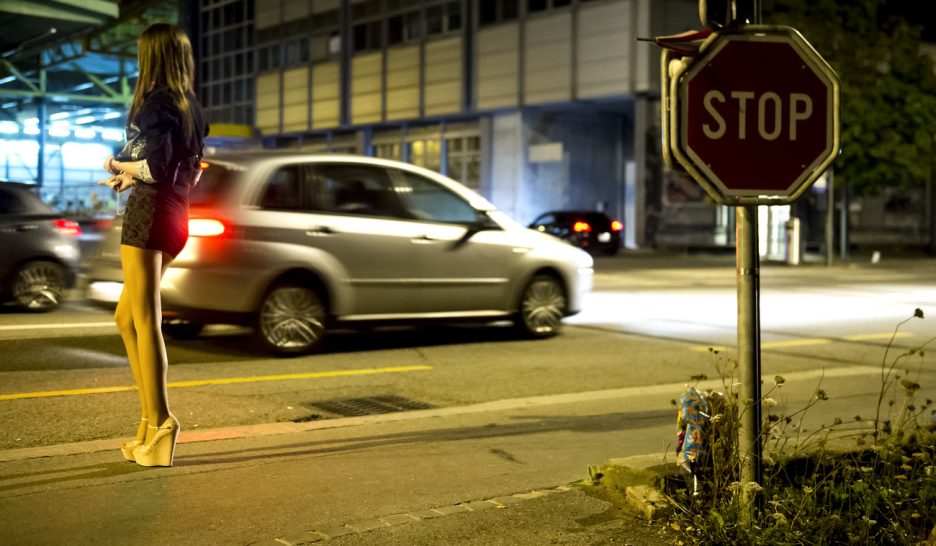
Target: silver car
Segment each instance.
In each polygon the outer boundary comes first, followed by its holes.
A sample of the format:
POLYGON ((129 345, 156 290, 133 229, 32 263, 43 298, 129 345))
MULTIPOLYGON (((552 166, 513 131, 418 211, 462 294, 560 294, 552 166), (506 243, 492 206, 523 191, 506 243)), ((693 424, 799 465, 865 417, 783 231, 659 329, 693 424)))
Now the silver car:
MULTIPOLYGON (((585 294, 591 289, 593 260, 588 254, 552 237, 522 227, 498 211, 481 196, 443 175, 404 163, 361 156, 310 155, 258 152, 216 156, 205 161, 201 180, 190 196, 190 241, 166 273, 161 286, 165 332, 172 337, 196 336, 204 323, 251 324, 263 345, 278 354, 308 353, 318 348, 327 328, 415 321, 513 320, 521 330, 535 338, 558 334, 561 318, 579 311, 585 294)), ((119 292, 119 222, 98 249, 99 253, 86 263, 85 280, 89 298, 114 302, 119 292)))

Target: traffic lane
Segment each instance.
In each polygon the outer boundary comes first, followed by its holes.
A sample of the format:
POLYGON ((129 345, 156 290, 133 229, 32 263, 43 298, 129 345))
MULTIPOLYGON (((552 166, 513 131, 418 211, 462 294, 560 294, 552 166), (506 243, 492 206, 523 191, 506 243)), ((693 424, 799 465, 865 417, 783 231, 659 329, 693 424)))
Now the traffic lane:
MULTIPOLYGON (((901 323, 900 332, 924 341, 933 331, 924 320, 913 318, 916 309, 936 311, 936 287, 929 285, 894 285, 867 287, 860 285, 839 285, 832 289, 821 290, 808 286, 778 290, 762 289, 760 318, 762 341, 777 342, 799 338, 814 338, 819 337, 844 339, 850 336, 867 336, 868 340, 881 340, 901 323)), ((586 297, 583 312, 567 320, 572 324, 597 325, 645 335, 654 335, 671 339, 695 340, 694 345, 732 346, 736 343, 738 319, 736 291, 728 288, 631 290, 597 290, 586 297)), ((901 347, 905 340, 898 338, 894 343, 901 347)))
MULTIPOLYGON (((507 340, 415 344, 401 348, 367 349, 367 335, 348 335, 345 340, 347 350, 290 359, 249 359, 170 364, 169 374, 170 390, 170 401, 184 428, 210 428, 287 421, 300 421, 337 417, 327 409, 337 401, 393 395, 428 407, 447 407, 528 396, 584 392, 597 389, 684 382, 697 375, 717 376, 716 365, 731 357, 730 351, 716 355, 691 351, 685 341, 627 334, 598 327, 567 327, 561 336, 541 341, 507 340), (349 372, 423 365, 420 371, 358 375, 318 376, 323 372, 349 372), (249 378, 277 376, 275 380, 253 380, 249 378)), ((0 373, 0 396, 67 390, 90 390, 77 395, 0 399, 0 419, 13 425, 0 429, 0 448, 26 447, 107 438, 126 438, 135 428, 139 405, 128 366, 0 373), (117 392, 95 392, 90 389, 120 387, 117 392)), ((765 353, 762 364, 765 376, 824 367, 832 368, 860 363, 876 365, 879 360, 849 357, 849 344, 838 344, 838 354, 831 359, 818 358, 813 351, 765 353)), ((120 350, 115 338, 112 351, 120 350)), ((486 332, 482 327, 468 331, 486 332)))

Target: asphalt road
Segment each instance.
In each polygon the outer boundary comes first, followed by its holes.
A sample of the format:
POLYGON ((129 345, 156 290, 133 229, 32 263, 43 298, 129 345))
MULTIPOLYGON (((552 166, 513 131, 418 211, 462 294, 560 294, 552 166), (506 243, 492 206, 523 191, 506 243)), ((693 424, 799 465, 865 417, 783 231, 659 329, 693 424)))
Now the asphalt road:
MULTIPOLYGON (((692 375, 717 376, 716 364, 733 358, 737 324, 733 257, 629 256, 598 260, 595 289, 581 314, 569 319, 562 336, 542 341, 524 340, 507 326, 403 328, 337 333, 329 338, 322 354, 290 359, 271 358, 256 350, 248 331, 216 326, 196 340, 169 342, 171 403, 190 429, 275 422, 299 422, 345 416, 378 409, 358 400, 389 396, 405 408, 450 407, 506 399, 688 381, 692 375)), ((137 404, 123 350, 108 310, 73 301, 54 313, 30 316, 5 309, 0 315, 0 418, 15 425, 0 428, 0 449, 47 445, 91 439, 124 437, 137 418, 137 404)), ((762 370, 765 377, 797 371, 858 365, 881 366, 890 343, 889 358, 908 348, 923 345, 936 333, 927 320, 914 319, 902 325, 894 338, 896 325, 913 315, 915 308, 936 312, 936 262, 922 260, 880 265, 843 265, 832 268, 764 266, 761 283, 762 370)), ((904 360, 923 382, 933 376, 933 366, 918 356, 904 360)))
MULTIPOLYGON (((198 340, 170 343, 170 400, 184 427, 175 467, 146 470, 120 460, 114 446, 133 432, 137 403, 109 312, 75 303, 47 316, 0 313, 0 522, 10 543, 49 543, 67 535, 72 543, 272 543, 298 543, 312 531, 365 527, 383 517, 421 513, 566 483, 585 477, 586 466, 621 456, 672 451, 675 412, 670 403, 695 374, 708 375, 705 385, 719 387, 715 365, 730 366, 736 327, 733 264, 730 258, 627 256, 598 262, 596 289, 582 314, 569 319, 563 335, 544 341, 521 340, 504 327, 398 329, 333 335, 322 355, 274 360, 255 351, 245 331, 216 329, 198 340), (409 411, 374 414, 376 408, 395 404, 409 411), (159 513, 161 522, 139 516, 159 513)), ((918 306, 927 314, 936 307, 935 262, 919 261, 872 267, 764 267, 762 278, 763 388, 779 401, 776 412, 793 411, 813 401, 818 387, 830 396, 803 423, 810 430, 835 418, 869 420, 880 391, 880 366, 911 347, 923 346, 934 334, 928 319, 913 319, 894 331, 918 306), (773 387, 776 374, 788 379, 783 388, 773 387)), ((934 398, 934 368, 922 352, 901 359, 899 368, 923 385, 922 397, 934 398)), ((543 528, 542 541, 589 544, 570 540, 567 527, 543 528)), ((378 535, 359 536, 335 543, 366 544, 378 535)))

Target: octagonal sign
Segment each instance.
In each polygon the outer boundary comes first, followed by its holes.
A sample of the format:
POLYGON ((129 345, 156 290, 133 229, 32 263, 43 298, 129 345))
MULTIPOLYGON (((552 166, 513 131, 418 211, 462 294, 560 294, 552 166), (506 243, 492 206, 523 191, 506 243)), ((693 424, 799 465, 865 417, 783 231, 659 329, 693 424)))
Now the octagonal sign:
POLYGON ((741 33, 714 36, 704 43, 695 59, 677 77, 674 110, 673 155, 719 202, 729 204, 762 203, 778 204, 792 202, 821 175, 839 152, 839 88, 837 75, 799 33, 788 27, 746 26, 741 33))

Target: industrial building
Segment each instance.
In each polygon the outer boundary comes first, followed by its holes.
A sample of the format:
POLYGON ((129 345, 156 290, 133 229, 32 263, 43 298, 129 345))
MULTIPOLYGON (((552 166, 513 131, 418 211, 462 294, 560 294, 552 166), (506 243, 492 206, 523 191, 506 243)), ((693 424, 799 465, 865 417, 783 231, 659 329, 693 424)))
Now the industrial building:
MULTIPOLYGON (((403 160, 439 171, 476 189, 517 221, 527 223, 544 210, 573 208, 602 210, 624 223, 624 247, 733 247, 734 210, 714 204, 692 180, 663 166, 660 156, 660 51, 651 38, 700 27, 697 0, 141 0, 72 2, 43 0, 31 3, 0 3, 4 32, 0 38, 0 178, 36 182, 44 198, 62 209, 111 211, 115 197, 95 186, 101 160, 118 146, 135 74, 135 36, 152 21, 175 21, 188 30, 196 52, 198 93, 212 124, 211 145, 216 148, 242 147, 356 153, 403 160)), ((761 251, 764 257, 782 259, 789 207, 761 208, 761 251)), ((825 190, 822 181, 805 195, 796 215, 803 217, 806 245, 820 246, 824 225, 825 190)), ((903 214, 895 237, 916 237, 924 244, 927 209, 903 214)), ((879 214, 872 223, 891 224, 881 201, 867 200, 855 216, 879 214)))

